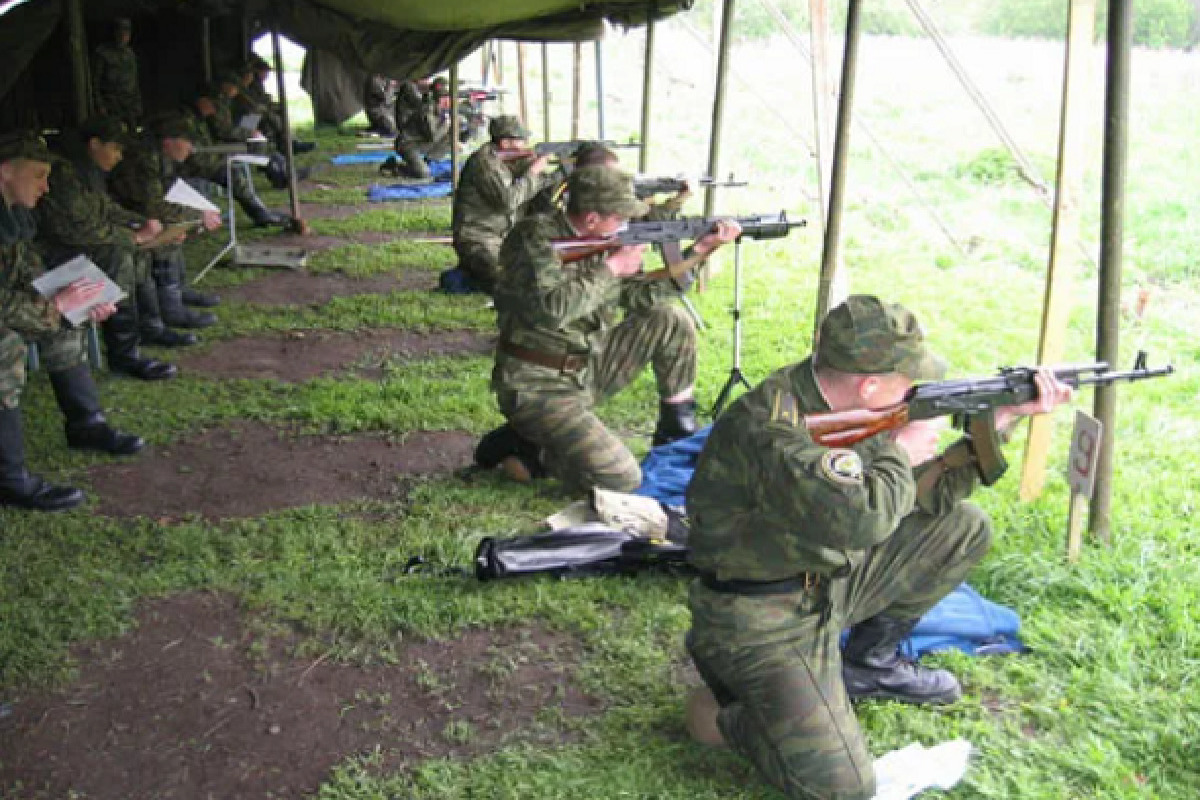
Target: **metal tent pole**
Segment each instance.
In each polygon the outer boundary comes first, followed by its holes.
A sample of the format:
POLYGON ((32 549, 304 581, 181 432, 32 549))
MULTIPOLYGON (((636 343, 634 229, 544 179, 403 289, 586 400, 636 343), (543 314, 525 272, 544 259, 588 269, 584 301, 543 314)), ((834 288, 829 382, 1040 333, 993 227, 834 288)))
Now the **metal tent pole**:
MULTIPOLYGON (((1127 149, 1133 0, 1109 0, 1107 32, 1108 52, 1105 102, 1100 267, 1099 274, 1096 358, 1116 365, 1119 355, 1120 295, 1122 264, 1124 193, 1127 149)), ((1116 386, 1097 386, 1094 396, 1094 415, 1101 424, 1103 433, 1097 464, 1088 529, 1107 542, 1110 535, 1112 478, 1117 399, 1116 386)))
POLYGON ((579 139, 581 99, 582 46, 581 42, 577 41, 573 46, 572 95, 571 118, 570 136, 573 141, 579 139))
POLYGON ((289 198, 292 218, 298 222, 301 220, 299 204, 294 152, 286 90, 283 61, 277 20, 273 20, 271 35, 272 39, 274 62, 281 109, 285 157, 287 165, 289 198))
POLYGON ((641 147, 639 157, 639 172, 643 173, 647 172, 650 147, 650 134, 651 130, 650 111, 652 92, 652 69, 653 61, 655 21, 651 16, 647 21, 644 57, 644 68, 641 115, 641 131, 640 135, 641 147))
POLYGON ((603 44, 601 40, 596 40, 594 48, 597 108, 597 138, 602 141, 606 139, 605 120, 604 74, 603 61, 603 44))
POLYGON ((451 146, 450 150, 451 162, 451 179, 452 191, 457 188, 460 156, 459 148, 460 122, 457 107, 459 87, 459 70, 457 62, 450 66, 449 73, 451 106, 450 107, 450 118, 451 146))
MULTIPOLYGON (((735 0, 723 0, 715 89, 712 110, 712 117, 708 166, 708 175, 715 176, 719 174, 719 165, 721 130, 723 120, 726 80, 728 69, 730 43, 735 7, 735 0)), ((715 188, 709 185, 705 191, 704 216, 712 216, 715 205, 715 188)))
POLYGON ((550 106, 550 88, 549 65, 548 45, 544 43, 541 46, 542 68, 543 122, 543 140, 548 142, 551 141, 550 106))
POLYGON ((814 327, 814 342, 821 322, 828 310, 835 280, 848 155, 860 27, 861 0, 849 0, 833 159, 831 173, 829 197, 814 327))
POLYGON ((82 0, 70 0, 67 8, 68 44, 70 50, 75 100, 75 122, 82 123, 90 116, 92 103, 87 54, 87 46, 82 7, 82 0))

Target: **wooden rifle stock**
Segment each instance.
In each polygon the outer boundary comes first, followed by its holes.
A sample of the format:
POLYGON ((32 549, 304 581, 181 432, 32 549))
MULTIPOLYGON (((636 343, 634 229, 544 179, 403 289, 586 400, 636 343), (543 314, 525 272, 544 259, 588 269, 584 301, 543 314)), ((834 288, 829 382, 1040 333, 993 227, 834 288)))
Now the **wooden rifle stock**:
POLYGON ((552 239, 551 244, 563 263, 574 263, 598 254, 602 254, 614 251, 626 245, 616 238, 584 237, 586 238, 552 239))
POLYGON ((884 431, 898 429, 909 422, 909 405, 902 402, 878 410, 858 409, 836 412, 823 412, 807 414, 803 418, 805 427, 815 442, 827 447, 847 447, 884 431))

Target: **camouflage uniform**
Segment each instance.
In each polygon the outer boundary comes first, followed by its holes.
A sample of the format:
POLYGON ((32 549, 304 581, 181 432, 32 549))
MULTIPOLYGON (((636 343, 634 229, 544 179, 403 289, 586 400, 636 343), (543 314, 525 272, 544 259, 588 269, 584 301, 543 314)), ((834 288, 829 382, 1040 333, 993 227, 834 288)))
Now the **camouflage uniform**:
POLYGON ((425 94, 421 93, 415 82, 402 83, 396 94, 395 105, 395 121, 397 132, 394 148, 401 162, 400 173, 413 179, 428 179, 431 174, 426 161, 443 159, 449 156, 451 148, 451 125, 449 115, 439 108, 440 98, 445 96, 435 87, 425 94))
POLYGON ((547 173, 529 175, 522 172, 528 165, 522 160, 505 162, 498 157, 495 142, 501 138, 524 138, 524 132, 514 118, 499 117, 492 122, 492 141, 481 146, 465 163, 453 198, 452 225, 454 245, 459 261, 459 267, 466 272, 477 287, 490 293, 501 275, 500 247, 506 235, 525 214, 525 207, 534 196, 554 182, 555 178, 547 173), (517 126, 511 131, 495 124, 503 120, 510 120, 517 126))
POLYGON ((98 114, 121 119, 132 130, 136 130, 136 126, 142 115, 142 104, 139 85, 137 60, 134 51, 126 44, 114 42, 98 45, 94 53, 91 75, 98 114))
POLYGON ((84 363, 83 329, 64 328, 59 314, 50 300, 44 298, 31 287, 31 282, 46 270, 32 243, 36 230, 35 218, 30 210, 19 207, 8 207, 0 198, 0 409, 15 409, 19 407, 20 395, 26 379, 25 367, 26 351, 25 339, 36 340, 46 370, 58 371, 72 368, 84 363))
POLYGON ((38 244, 43 254, 53 263, 64 261, 82 252, 98 264, 132 299, 135 295, 136 284, 149 277, 149 256, 138 252, 132 228, 144 224, 146 218, 117 204, 108 194, 105 174, 84 153, 81 158, 57 161, 51 174, 49 193, 43 197, 35 212, 38 220, 38 244))
POLYGON ((392 80, 386 76, 378 74, 368 75, 363 92, 363 103, 370 126, 370 130, 385 136, 396 136, 397 130, 395 105, 396 101, 396 91, 392 80))
MULTIPOLYGON (((671 301, 685 289, 673 281, 614 277, 601 254, 565 264, 551 247, 551 240, 577 236, 565 212, 522 219, 505 240, 499 256, 507 269, 496 287, 495 300, 500 334, 491 381, 500 409, 518 434, 540 447, 546 470, 575 488, 598 487, 628 492, 641 482, 640 467, 623 442, 605 427, 591 408, 624 388, 650 363, 662 398, 679 394, 694 384, 696 357, 695 329, 688 315, 671 301), (571 357, 558 369, 530 360, 528 351, 540 359, 571 357), (617 323, 617 312, 624 309, 624 320, 617 323), (528 354, 512 353, 513 345, 528 354)), ((624 179, 628 200, 636 204, 621 172, 602 170, 624 179)))
MULTIPOLYGON (((809 359, 777 371, 737 401, 716 422, 688 489, 691 559, 703 577, 691 587, 689 600, 693 621, 687 644, 701 674, 721 706, 717 721, 725 741, 755 764, 765 778, 791 798, 870 799, 875 790, 872 760, 847 696, 838 637, 846 627, 877 617, 916 620, 959 583, 990 546, 990 525, 982 511, 964 501, 978 479, 965 442, 955 443, 941 458, 913 470, 905 452, 887 435, 877 435, 844 450, 816 445, 803 425, 803 414, 829 410, 809 359)), ((876 345, 859 322, 856 345, 863 352, 876 345)), ((820 335, 823 349, 831 326, 827 321, 820 335)))

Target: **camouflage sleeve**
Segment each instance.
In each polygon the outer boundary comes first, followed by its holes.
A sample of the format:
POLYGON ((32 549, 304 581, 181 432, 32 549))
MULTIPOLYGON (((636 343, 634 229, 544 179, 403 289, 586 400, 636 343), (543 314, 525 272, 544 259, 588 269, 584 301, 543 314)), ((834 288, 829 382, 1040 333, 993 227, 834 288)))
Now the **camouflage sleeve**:
POLYGON ((566 269, 551 245, 550 236, 539 218, 519 222, 502 244, 499 260, 509 274, 505 282, 522 288, 522 307, 518 313, 531 325, 556 329, 564 327, 577 319, 588 315, 609 302, 612 287, 617 280, 600 257, 589 258, 566 269))
POLYGON ((61 325, 61 317, 52 302, 33 290, 30 281, 42 271, 40 261, 26 242, 18 245, 0 246, 0 327, 9 328, 27 336, 38 336, 57 331, 61 325))
POLYGON ((131 230, 124 221, 128 214, 108 197, 85 186, 74 169, 66 164, 53 170, 50 179, 50 190, 40 201, 36 211, 40 233, 51 240, 66 246, 83 248, 99 245, 110 245, 132 247, 136 244, 131 230))
POLYGON ((526 174, 515 178, 507 166, 498 159, 490 158, 480 163, 476 172, 476 186, 481 197, 491 206, 497 210, 505 210, 511 213, 516 213, 540 191, 553 183, 553 174, 542 173, 535 176, 526 174))
POLYGON ((633 312, 647 309, 657 304, 681 296, 682 292, 673 280, 665 279, 655 279, 640 277, 623 280, 621 291, 620 306, 628 312, 633 312))
POLYGON ((145 152, 139 150, 128 154, 109 176, 109 188, 119 204, 145 217, 158 219, 165 224, 183 221, 186 217, 182 208, 163 199, 166 193, 159 170, 152 157, 145 152))
POLYGON ((807 542, 838 550, 862 550, 885 540, 915 507, 916 487, 908 457, 886 436, 874 436, 850 448, 827 448, 815 443, 797 422, 799 413, 794 395, 780 391, 770 397, 770 419, 743 426, 735 434, 743 439, 737 450, 753 461, 751 474, 757 482, 761 505, 794 529, 807 542))
POLYGON ((924 512, 934 515, 945 515, 958 503, 968 498, 979 483, 979 475, 973 452, 967 439, 960 439, 944 451, 938 458, 921 465, 914 470, 917 488, 917 506, 924 512))

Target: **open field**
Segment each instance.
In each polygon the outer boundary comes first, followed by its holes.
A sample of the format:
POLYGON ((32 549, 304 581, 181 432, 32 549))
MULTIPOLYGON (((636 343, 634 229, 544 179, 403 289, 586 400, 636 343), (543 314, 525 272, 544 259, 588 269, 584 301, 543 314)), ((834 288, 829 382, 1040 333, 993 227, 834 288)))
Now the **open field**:
MULTIPOLYGON (((473 438, 501 420, 486 387, 493 316, 479 297, 432 294, 423 284, 454 261, 448 248, 374 236, 446 229, 448 206, 430 202, 312 218, 323 248, 281 289, 271 270, 217 269, 206 282, 228 298, 181 378, 159 386, 101 377, 101 392, 115 422, 150 439, 153 451, 130 463, 66 452, 45 377, 32 375, 25 418, 32 468, 104 492, 81 511, 45 518, 0 510, 0 795, 16 798, 250 797, 387 798, 777 798, 738 759, 690 744, 682 727, 682 699, 695 678, 683 650, 685 581, 672 577, 480 584, 467 577, 405 570, 415 553, 438 565, 468 565, 480 537, 526 529, 570 499, 552 485, 526 489, 465 471, 473 438)), ((987 596, 1019 611, 1030 654, 1004 659, 935 658, 963 679, 965 700, 946 710, 868 704, 859 711, 874 752, 965 736, 978 750, 956 798, 1194 798, 1200 795, 1200 633, 1197 442, 1200 431, 1200 154, 1200 54, 1136 52, 1126 228, 1126 290, 1150 289, 1147 315, 1125 317, 1122 363, 1141 347, 1179 374, 1121 390, 1112 546, 1088 546, 1078 567, 1064 564, 1067 412, 1060 414, 1046 493, 1029 505, 1016 501, 1016 474, 976 498, 995 521, 996 546, 970 580, 987 596)), ((856 135, 844 232, 851 287, 912 306, 960 376, 1034 360, 1050 218, 1042 198, 996 154, 999 143, 927 41, 873 36, 863 42, 856 135)), ((782 38, 738 48, 722 168, 753 184, 719 196, 721 212, 788 211, 811 224, 784 242, 745 244, 744 371, 753 382, 808 351, 819 258, 807 68, 782 38)), ((1052 43, 956 40, 957 52, 1047 181, 1053 176, 1062 52, 1052 43)), ((712 69, 709 53, 678 19, 660 27, 651 170, 666 174, 702 172, 712 69)), ((725 255, 707 291, 693 298, 710 327, 703 333, 697 394, 708 405, 729 373, 732 258, 725 255)), ((606 46, 609 137, 622 141, 637 130, 642 36, 615 35, 606 46)), ((353 140, 323 130, 305 203, 343 206, 362 198, 372 170, 326 166, 329 153, 353 149, 353 140)), ((602 412, 640 454, 647 448, 655 393, 646 375, 602 412)), ((1067 357, 1085 361, 1092 352, 1095 270, 1084 258, 1077 271, 1067 357)), ((1094 169, 1085 213, 1084 250, 1094 255, 1099 199, 1094 169)), ((199 266, 220 244, 198 241, 189 263, 199 266)), ((559 108, 568 107, 567 75, 554 75, 559 108)), ((565 110, 552 134, 566 137, 565 110)), ((1023 435, 1008 450, 1018 461, 1023 435)))

